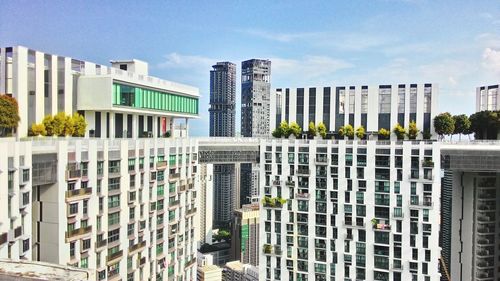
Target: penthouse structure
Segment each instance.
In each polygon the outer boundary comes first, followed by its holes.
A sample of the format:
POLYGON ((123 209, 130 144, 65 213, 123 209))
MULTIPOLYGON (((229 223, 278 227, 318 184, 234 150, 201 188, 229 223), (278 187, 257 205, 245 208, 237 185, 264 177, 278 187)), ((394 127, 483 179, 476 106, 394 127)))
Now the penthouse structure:
POLYGON ((24 137, 33 123, 40 123, 45 115, 54 115, 61 111, 67 114, 78 112, 85 116, 88 124, 86 136, 102 138, 133 138, 149 136, 158 137, 174 133, 174 119, 184 119, 187 125, 189 119, 198 117, 198 89, 193 87, 172 82, 149 76, 147 63, 139 60, 111 61, 111 67, 68 57, 54 55, 19 46, 0 48, 0 92, 15 97, 19 104, 21 121, 17 131, 17 137, 24 137))
POLYGON ((407 128, 410 122, 414 121, 419 129, 423 132, 434 132, 432 118, 438 114, 438 88, 436 84, 395 84, 393 85, 365 86, 333 86, 302 88, 277 88, 271 94, 271 119, 270 127, 271 131, 278 127, 281 121, 296 122, 306 131, 309 122, 317 123, 323 122, 330 133, 336 132, 343 126, 349 124, 356 128, 362 125, 369 135, 374 135, 382 128, 390 130, 397 124, 407 128))
POLYGON ((480 86, 476 88, 476 112, 487 110, 492 111, 500 110, 499 96, 500 94, 499 85, 480 86))

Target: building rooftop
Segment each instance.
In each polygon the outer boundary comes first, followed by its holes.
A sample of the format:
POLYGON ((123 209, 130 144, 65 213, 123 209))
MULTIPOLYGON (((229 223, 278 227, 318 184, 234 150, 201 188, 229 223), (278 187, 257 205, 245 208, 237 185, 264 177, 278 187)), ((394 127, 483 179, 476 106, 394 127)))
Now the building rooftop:
POLYGON ((92 281, 96 280, 93 271, 84 269, 48 263, 32 261, 17 261, 6 259, 0 259, 0 280, 17 281, 35 281, 44 280, 77 281, 92 281))
POLYGON ((199 270, 202 272, 207 272, 218 271, 222 271, 222 269, 216 265, 208 265, 201 267, 199 270))
POLYGON ((244 268, 244 264, 239 261, 233 261, 225 264, 225 267, 235 271, 243 272, 244 268))

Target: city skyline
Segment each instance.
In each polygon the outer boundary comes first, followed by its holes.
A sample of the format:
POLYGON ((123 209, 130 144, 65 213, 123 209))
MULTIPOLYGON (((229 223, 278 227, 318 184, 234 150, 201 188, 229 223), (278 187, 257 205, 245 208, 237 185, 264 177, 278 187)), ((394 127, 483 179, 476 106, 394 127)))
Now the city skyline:
MULTIPOLYGON (((492 0, 471 3, 389 0, 349 3, 333 3, 319 2, 315 5, 305 5, 298 2, 271 4, 257 11, 258 5, 221 3, 216 7, 201 3, 197 4, 198 9, 191 9, 190 5, 175 4, 123 5, 82 2, 62 3, 52 5, 22 2, 7 3, 3 6, 6 12, 0 21, 0 33, 5 45, 24 45, 40 50, 105 64, 112 59, 141 59, 151 63, 150 72, 155 76, 200 87, 200 119, 191 123, 191 135, 208 136, 209 78, 207 74, 210 66, 219 61, 234 61, 237 65, 238 85, 240 72, 239 62, 252 58, 271 59, 273 66, 272 89, 283 87, 302 87, 345 84, 354 85, 390 84, 396 82, 438 83, 440 88, 440 111, 473 113, 475 107, 470 103, 461 103, 465 99, 473 99, 476 85, 498 84, 500 69, 500 38, 498 34, 500 8, 492 0), (131 8, 145 17, 124 17, 125 21, 112 16, 131 8), (224 40, 216 40, 214 34, 224 33, 224 40), (222 20, 212 15, 230 14, 222 20), (53 20, 53 13, 62 15, 59 20, 53 20), (101 33, 102 26, 111 32, 101 33), (227 42, 233 42, 232 48, 227 48, 227 42), (115 44, 126 40, 129 44, 115 44), (446 13, 455 17, 442 17, 446 13)), ((237 86, 237 132, 240 127, 241 88, 237 86)))

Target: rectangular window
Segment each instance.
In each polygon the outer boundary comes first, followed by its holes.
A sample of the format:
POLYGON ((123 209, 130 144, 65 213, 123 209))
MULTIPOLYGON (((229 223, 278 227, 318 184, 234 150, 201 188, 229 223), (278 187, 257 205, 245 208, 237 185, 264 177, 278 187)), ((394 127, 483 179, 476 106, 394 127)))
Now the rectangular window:
POLYGON ((391 111, 391 89, 389 88, 380 88, 379 91, 379 113, 390 113, 391 111))

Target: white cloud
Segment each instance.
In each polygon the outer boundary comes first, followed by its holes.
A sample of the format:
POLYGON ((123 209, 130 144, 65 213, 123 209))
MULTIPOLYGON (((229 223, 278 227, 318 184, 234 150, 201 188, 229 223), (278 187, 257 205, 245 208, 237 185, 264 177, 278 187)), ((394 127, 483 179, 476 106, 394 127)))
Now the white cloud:
POLYGON ((299 59, 273 58, 270 59, 272 63, 272 81, 273 87, 309 86, 313 84, 319 85, 331 82, 333 80, 335 73, 339 70, 353 67, 353 65, 346 61, 326 56, 315 56, 309 55, 299 59), (304 85, 304 83, 308 83, 310 85, 304 85))
POLYGON ((500 50, 498 50, 490 48, 486 48, 483 53, 483 66, 488 69, 498 73, 500 74, 500 50))
POLYGON ((238 31, 254 36, 262 38, 273 41, 284 42, 288 42, 307 39, 309 38, 321 36, 322 32, 314 32, 292 33, 285 33, 273 32, 264 30, 252 29, 248 29, 244 30, 238 30, 238 31))
POLYGON ((216 62, 216 59, 212 59, 207 57, 199 56, 188 55, 184 55, 174 52, 165 56, 165 61, 161 62, 158 66, 160 68, 165 68, 190 69, 194 68, 196 69, 200 69, 204 68, 209 70, 211 66, 216 62))

